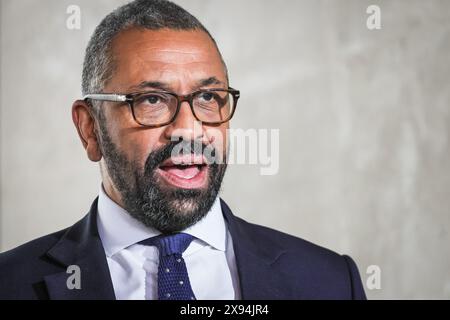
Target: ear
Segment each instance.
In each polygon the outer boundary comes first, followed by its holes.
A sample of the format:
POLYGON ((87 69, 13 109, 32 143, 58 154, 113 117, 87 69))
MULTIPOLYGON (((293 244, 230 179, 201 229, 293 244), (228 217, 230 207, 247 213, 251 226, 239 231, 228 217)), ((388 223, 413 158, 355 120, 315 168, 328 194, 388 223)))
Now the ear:
POLYGON ((91 107, 83 100, 76 100, 72 106, 72 119, 76 128, 81 141, 87 153, 88 158, 92 161, 96 162, 101 161, 102 155, 97 135, 95 118, 93 116, 91 112, 91 107))

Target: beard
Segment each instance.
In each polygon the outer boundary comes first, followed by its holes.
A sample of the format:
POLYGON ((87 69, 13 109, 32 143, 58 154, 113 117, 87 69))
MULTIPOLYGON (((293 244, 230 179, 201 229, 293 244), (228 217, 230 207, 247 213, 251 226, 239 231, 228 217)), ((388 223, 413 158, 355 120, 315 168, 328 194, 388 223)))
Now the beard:
POLYGON ((124 208, 131 216, 147 226, 156 229, 165 234, 182 231, 200 221, 210 210, 219 192, 226 169, 226 161, 219 163, 213 160, 217 151, 210 145, 206 145, 198 141, 171 141, 166 145, 151 152, 142 168, 135 162, 129 161, 125 154, 116 146, 105 128, 100 128, 101 144, 101 149, 105 162, 107 170, 115 187, 120 194, 124 208), (174 148, 179 148, 180 144, 189 144, 188 148, 192 153, 205 155, 207 159, 207 184, 205 188, 199 189, 190 189, 162 187, 155 170, 164 162, 171 157, 174 148))

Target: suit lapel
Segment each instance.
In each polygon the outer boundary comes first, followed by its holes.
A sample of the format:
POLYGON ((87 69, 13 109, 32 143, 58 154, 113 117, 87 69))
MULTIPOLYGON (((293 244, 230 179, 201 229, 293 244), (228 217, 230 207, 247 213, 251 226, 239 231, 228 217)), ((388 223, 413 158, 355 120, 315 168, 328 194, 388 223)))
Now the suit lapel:
POLYGON ((81 220, 69 229, 59 241, 47 252, 47 256, 54 262, 61 266, 62 271, 45 277, 45 282, 50 299, 115 299, 114 291, 104 250, 97 229, 97 199, 95 199, 88 214, 81 220), (65 272, 70 265, 79 266, 81 289, 69 289, 67 285, 67 280, 73 274, 65 272))
POLYGON ((285 289, 288 285, 285 280, 290 278, 277 269, 277 261, 286 251, 271 240, 257 234, 258 230, 254 228, 250 228, 248 223, 234 216, 225 202, 221 198, 221 203, 222 211, 227 222, 230 233, 232 237, 234 250, 238 272, 241 292, 241 298, 246 300, 269 299, 279 299, 286 298, 286 291, 285 289))

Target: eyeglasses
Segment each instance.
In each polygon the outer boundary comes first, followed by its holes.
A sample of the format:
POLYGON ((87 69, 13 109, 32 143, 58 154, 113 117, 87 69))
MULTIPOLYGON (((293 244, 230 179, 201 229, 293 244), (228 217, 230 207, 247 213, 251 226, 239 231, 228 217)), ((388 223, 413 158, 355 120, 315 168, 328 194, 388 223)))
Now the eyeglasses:
POLYGON ((214 125, 220 124, 228 121, 233 117, 240 94, 239 91, 229 87, 228 89, 206 89, 196 91, 187 95, 181 96, 171 92, 161 91, 150 91, 126 94, 105 93, 95 94, 88 94, 83 97, 84 100, 95 100, 128 103, 131 109, 134 120, 142 126, 151 127, 159 127, 167 125, 174 121, 180 109, 182 102, 187 101, 195 118, 205 124, 214 125))

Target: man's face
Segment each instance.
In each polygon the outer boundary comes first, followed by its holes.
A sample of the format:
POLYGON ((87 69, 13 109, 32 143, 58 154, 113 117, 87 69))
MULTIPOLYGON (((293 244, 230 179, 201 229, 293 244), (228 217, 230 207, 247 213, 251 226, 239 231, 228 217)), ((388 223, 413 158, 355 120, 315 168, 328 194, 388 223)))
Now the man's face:
MULTIPOLYGON (((213 126, 207 126, 197 122, 187 102, 183 102, 176 118, 171 124, 157 128, 143 127, 136 123, 128 105, 115 102, 103 102, 100 113, 99 142, 102 155, 101 165, 103 184, 107 193, 133 216, 145 224, 165 232, 180 231, 200 220, 209 210, 219 190, 226 166, 225 164, 206 164, 207 159, 200 153, 188 157, 193 165, 178 167, 171 165, 170 160, 174 162, 182 158, 173 155, 174 141, 182 141, 195 147, 202 146, 214 151, 217 158, 225 157, 227 148, 226 130, 229 123, 213 126)), ((201 31, 147 30, 134 28, 120 33, 113 41, 114 72, 103 91, 107 93, 128 93, 152 90, 165 90, 182 96, 201 89, 219 88, 227 89, 228 85, 224 66, 216 47, 206 33, 201 31)))

